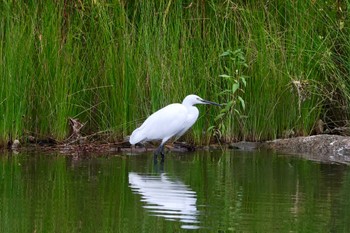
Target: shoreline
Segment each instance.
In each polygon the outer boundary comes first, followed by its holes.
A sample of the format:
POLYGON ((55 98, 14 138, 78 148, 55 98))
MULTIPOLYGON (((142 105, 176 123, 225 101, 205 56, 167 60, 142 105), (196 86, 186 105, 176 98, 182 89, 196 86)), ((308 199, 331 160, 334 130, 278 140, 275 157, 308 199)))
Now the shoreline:
MULTIPOLYGON (((272 140, 263 142, 252 142, 242 141, 233 143, 219 144, 213 144, 206 146, 197 146, 181 142, 175 142, 166 146, 166 153, 171 152, 182 152, 184 153, 199 150, 238 150, 245 151, 268 150, 281 154, 300 156, 306 159, 311 160, 328 163, 335 163, 350 164, 350 137, 345 136, 322 134, 317 135, 272 140)), ((67 156, 81 156, 92 155, 96 156, 109 155, 119 153, 141 153, 153 151, 158 147, 154 144, 150 143, 144 146, 138 146, 131 147, 128 142, 108 142, 97 141, 93 142, 71 143, 26 143, 22 145, 18 142, 2 149, 11 153, 30 152, 55 153, 61 154, 67 156)))

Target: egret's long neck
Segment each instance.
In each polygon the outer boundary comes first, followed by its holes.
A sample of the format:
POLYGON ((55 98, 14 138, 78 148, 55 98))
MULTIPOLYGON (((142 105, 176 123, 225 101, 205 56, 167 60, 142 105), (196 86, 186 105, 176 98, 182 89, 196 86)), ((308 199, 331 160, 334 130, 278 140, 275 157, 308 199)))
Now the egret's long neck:
POLYGON ((188 122, 189 127, 187 127, 187 129, 193 125, 197 119, 199 114, 199 112, 198 108, 192 105, 188 105, 190 106, 186 106, 188 113, 187 112, 187 117, 186 122, 188 122))

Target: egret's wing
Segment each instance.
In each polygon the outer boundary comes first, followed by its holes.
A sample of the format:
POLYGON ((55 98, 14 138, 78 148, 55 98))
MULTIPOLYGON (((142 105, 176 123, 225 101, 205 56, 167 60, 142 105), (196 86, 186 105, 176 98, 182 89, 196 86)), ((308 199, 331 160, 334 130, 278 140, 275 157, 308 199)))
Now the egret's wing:
POLYGON ((145 134, 148 134, 147 139, 150 140, 169 138, 175 135, 184 129, 184 123, 186 122, 187 114, 187 108, 180 104, 171 104, 161 109, 153 114, 149 117, 149 121, 145 128, 145 134))
POLYGON ((188 109, 188 110, 186 119, 183 125, 184 125, 183 129, 176 134, 176 140, 182 136, 196 121, 198 117, 199 113, 198 109, 194 107, 190 109, 188 109))
POLYGON ((130 142, 133 144, 132 142, 146 141, 164 139, 168 139, 180 132, 185 128, 184 123, 186 122, 187 112, 187 108, 180 104, 171 104, 154 113, 146 119, 146 121, 137 129, 133 133, 130 138, 130 142))

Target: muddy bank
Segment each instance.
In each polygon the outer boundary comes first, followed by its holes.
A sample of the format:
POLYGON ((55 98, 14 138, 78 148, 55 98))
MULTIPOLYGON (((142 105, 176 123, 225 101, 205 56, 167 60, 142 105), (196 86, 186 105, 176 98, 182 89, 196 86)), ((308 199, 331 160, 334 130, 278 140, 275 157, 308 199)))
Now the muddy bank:
MULTIPOLYGON (((272 150, 284 154, 301 156, 307 159, 325 162, 336 162, 350 164, 350 137, 343 136, 322 134, 313 136, 289 138, 287 139, 280 139, 264 142, 241 142, 226 144, 213 144, 209 146, 197 146, 183 142, 168 143, 166 147, 166 152, 188 152, 198 150, 223 150, 227 149, 248 151, 259 150, 272 150)), ((46 153, 59 153, 65 155, 81 156, 86 155, 103 155, 123 153, 131 153, 135 154, 153 151, 157 146, 157 144, 148 143, 145 145, 138 145, 132 148, 128 142, 118 142, 110 143, 98 141, 99 142, 84 141, 83 143, 74 141, 74 143, 28 143, 23 145, 18 142, 14 143, 9 149, 11 152, 38 151, 46 153)))
MULTIPOLYGON (((135 146, 131 146, 130 143, 125 141, 121 142, 90 141, 78 142, 71 143, 49 142, 51 143, 41 141, 33 143, 21 143, 17 140, 9 146, 2 148, 14 154, 22 152, 46 153, 50 154, 51 153, 60 154, 68 156, 95 156, 114 155, 121 154, 125 153, 130 154, 130 153, 135 154, 148 152, 152 152, 157 149, 158 145, 157 143, 152 143, 138 144, 135 146)), ((195 146, 195 145, 183 142, 176 142, 172 143, 165 144, 165 153, 174 152, 190 152, 198 150, 220 150, 228 148, 224 145, 213 144, 208 146, 195 146)))

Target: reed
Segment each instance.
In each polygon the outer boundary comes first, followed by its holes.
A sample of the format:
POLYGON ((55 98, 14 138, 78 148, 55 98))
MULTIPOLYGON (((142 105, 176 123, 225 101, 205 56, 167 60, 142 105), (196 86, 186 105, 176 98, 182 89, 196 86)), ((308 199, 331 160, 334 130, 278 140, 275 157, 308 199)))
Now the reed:
MULTIPOLYGON (((239 68, 219 57, 224 51, 241 49, 248 65, 239 69, 240 74, 248 77, 241 96, 246 106, 234 105, 241 114, 232 114, 224 118, 220 141, 243 140, 263 140, 286 136, 306 135, 310 134, 316 121, 321 119, 336 126, 345 125, 349 116, 348 105, 349 100, 348 61, 349 46, 347 12, 325 2, 313 1, 299 1, 269 2, 257 0, 253 1, 194 1, 189 4, 185 1, 87 1, 71 2, 67 1, 43 2, 39 0, 32 2, 4 1, 0 9, 0 64, 0 114, 3 119, 0 124, 0 135, 1 141, 33 135, 37 137, 52 137, 61 140, 68 136, 67 118, 73 117, 87 123, 85 130, 86 135, 96 132, 108 134, 111 140, 119 139, 127 135, 155 110, 172 102, 180 102, 187 94, 196 93, 204 98, 225 103, 238 100, 233 95, 218 95, 230 85, 219 75, 229 72, 233 73, 239 68)), ((201 118, 186 136, 186 140, 203 144, 212 141, 212 131, 206 131, 211 126, 217 127, 215 120, 221 109, 201 107, 201 118)))

